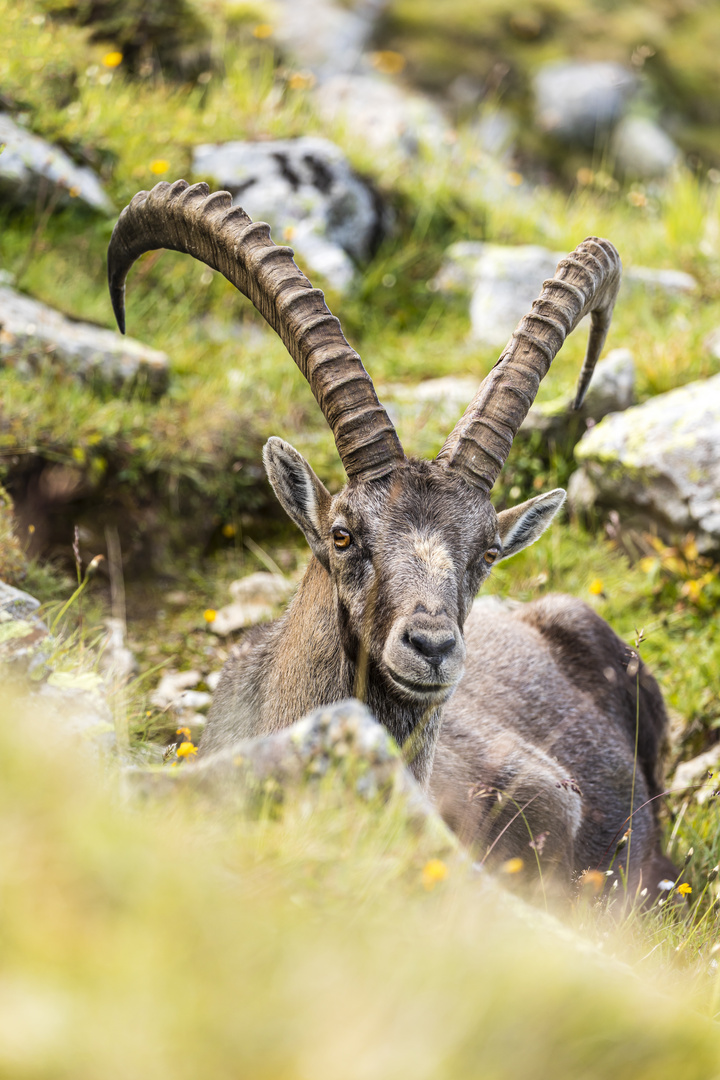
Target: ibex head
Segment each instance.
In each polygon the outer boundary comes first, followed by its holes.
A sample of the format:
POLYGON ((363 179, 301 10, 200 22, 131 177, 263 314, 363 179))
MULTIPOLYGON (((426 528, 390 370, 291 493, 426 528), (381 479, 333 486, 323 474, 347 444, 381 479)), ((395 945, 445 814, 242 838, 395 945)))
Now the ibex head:
POLYGON ((308 382, 332 430, 349 482, 333 497, 300 454, 280 438, 270 438, 264 450, 265 469, 280 502, 305 535, 314 555, 331 578, 343 645, 350 659, 371 663, 393 698, 429 706, 441 704, 461 678, 465 651, 461 632, 474 597, 494 564, 537 540, 565 499, 559 488, 497 515, 489 494, 545 374, 564 340, 585 314, 592 314, 591 332, 574 407, 580 407, 608 330, 620 279, 620 260, 614 247, 606 240, 587 239, 560 264, 463 415, 433 462, 408 459, 359 357, 348 344, 323 298, 295 265, 291 249, 273 244, 267 224, 252 222, 226 191, 210 194, 207 185, 176 182, 139 193, 119 217, 108 252, 110 291, 118 323, 124 332, 124 282, 130 266, 143 252, 161 247, 187 252, 222 274, 246 295, 280 336, 308 382))

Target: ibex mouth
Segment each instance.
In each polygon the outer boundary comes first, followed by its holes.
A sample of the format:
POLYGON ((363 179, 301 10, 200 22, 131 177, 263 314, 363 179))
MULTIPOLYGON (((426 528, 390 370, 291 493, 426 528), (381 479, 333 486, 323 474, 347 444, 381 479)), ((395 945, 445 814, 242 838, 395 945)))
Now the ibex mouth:
POLYGON ((403 677, 390 669, 387 669, 390 679, 394 683, 406 693, 418 698, 425 700, 429 698, 439 699, 447 697, 454 687, 455 683, 422 683, 414 682, 403 677))

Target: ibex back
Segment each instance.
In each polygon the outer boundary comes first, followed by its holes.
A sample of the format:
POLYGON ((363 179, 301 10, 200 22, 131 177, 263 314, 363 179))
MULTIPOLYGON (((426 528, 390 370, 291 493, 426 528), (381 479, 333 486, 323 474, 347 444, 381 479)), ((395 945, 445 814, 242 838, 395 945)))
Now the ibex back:
POLYGON ((200 749, 205 754, 243 737, 287 727, 309 709, 353 695, 361 696, 402 746, 411 771, 428 789, 448 822, 483 857, 527 856, 530 839, 545 863, 568 882, 573 872, 609 866, 632 820, 632 844, 620 863, 633 886, 642 879, 649 888, 673 870, 659 853, 656 816, 660 754, 667 723, 662 699, 652 675, 588 606, 562 595, 515 607, 474 599, 494 564, 537 540, 565 500, 559 488, 496 514, 489 494, 542 380, 567 334, 590 312, 592 328, 574 407, 580 406, 609 328, 622 270, 616 250, 608 241, 589 238, 559 265, 433 462, 407 458, 367 373, 323 300, 294 263, 292 250, 273 245, 267 224, 252 222, 227 194, 179 181, 139 193, 119 217, 108 252, 110 290, 118 322, 124 331, 124 282, 137 256, 160 246, 186 252, 222 273, 246 295, 279 334, 311 387, 331 428, 349 482, 333 497, 300 454, 280 438, 270 438, 263 453, 267 473, 278 499, 309 542, 313 558, 283 619, 249 633, 223 671, 200 749))

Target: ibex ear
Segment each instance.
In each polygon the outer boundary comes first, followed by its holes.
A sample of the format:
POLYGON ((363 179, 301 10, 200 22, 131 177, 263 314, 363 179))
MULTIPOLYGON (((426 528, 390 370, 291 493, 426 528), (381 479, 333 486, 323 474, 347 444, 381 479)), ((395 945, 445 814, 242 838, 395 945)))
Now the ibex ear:
POLYGON ((278 499, 290 518, 303 532, 314 554, 325 567, 330 568, 324 524, 331 500, 330 494, 301 454, 285 441, 274 436, 268 440, 263 450, 263 459, 267 475, 278 499))
POLYGON ((502 545, 501 559, 511 556, 536 541, 550 524, 553 518, 565 501, 566 493, 563 489, 556 489, 531 499, 519 505, 500 512, 498 516, 498 528, 502 545))

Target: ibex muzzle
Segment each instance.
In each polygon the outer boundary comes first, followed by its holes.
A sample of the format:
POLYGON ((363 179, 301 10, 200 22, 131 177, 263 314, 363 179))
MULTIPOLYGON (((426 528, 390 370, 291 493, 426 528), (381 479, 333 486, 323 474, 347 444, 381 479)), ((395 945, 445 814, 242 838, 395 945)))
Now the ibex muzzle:
POLYGON ((495 563, 529 545, 544 531, 564 501, 564 491, 554 490, 497 514, 489 496, 517 433, 559 348, 584 315, 591 315, 590 337, 574 406, 580 407, 609 327, 622 270, 617 252, 608 241, 589 237, 560 263, 433 462, 408 459, 357 353, 349 345, 325 300, 295 265, 292 250, 274 245, 267 224, 253 223, 226 193, 179 181, 136 195, 115 226, 108 254, 110 292, 120 328, 124 330, 124 284, 129 268, 142 252, 161 247, 186 252, 222 273, 248 297, 281 338, 306 378, 333 433, 349 483, 332 497, 301 455, 281 439, 271 437, 264 450, 265 468, 279 500, 306 537, 314 556, 286 614, 277 623, 254 630, 224 669, 201 746, 203 752, 288 725, 309 709, 353 695, 362 696, 404 749, 410 769, 430 790, 448 821, 476 847, 499 854, 527 847, 526 823, 544 837, 545 855, 569 877, 571 870, 611 862, 618 838, 633 821, 633 860, 650 877, 669 873, 659 857, 653 799, 658 791, 658 759, 667 720, 658 689, 642 665, 635 681, 627 675, 627 648, 589 608, 567 597, 547 598, 516 613, 473 609, 473 600, 495 563), (497 813, 504 792, 510 818, 497 813), (636 783, 635 746, 641 767, 636 783))

